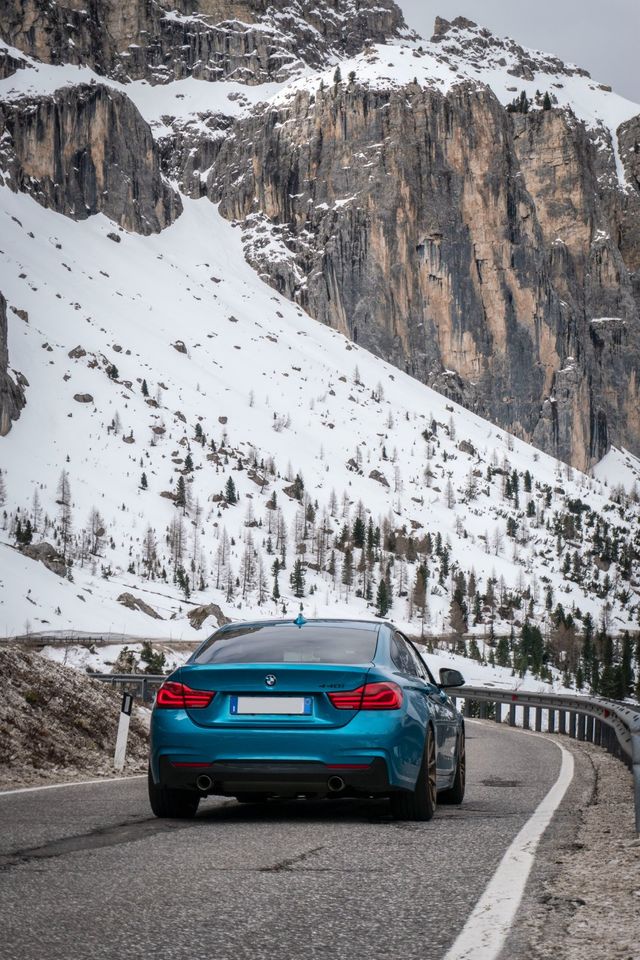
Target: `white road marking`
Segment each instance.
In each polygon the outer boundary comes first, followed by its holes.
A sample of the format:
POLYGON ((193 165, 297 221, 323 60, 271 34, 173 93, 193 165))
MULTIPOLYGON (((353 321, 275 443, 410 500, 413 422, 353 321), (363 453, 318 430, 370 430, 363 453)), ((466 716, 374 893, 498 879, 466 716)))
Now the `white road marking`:
POLYGON ((442 960, 495 960, 501 951, 520 904, 529 874, 533 865, 538 844, 573 779, 574 765, 573 755, 560 744, 548 737, 543 737, 556 745, 562 754, 561 768, 557 780, 510 845, 458 937, 442 960))
POLYGON ((49 784, 35 787, 21 788, 4 791, 0 791, 0 797, 35 792, 45 790, 58 789, 66 787, 71 787, 107 783, 111 783, 120 781, 140 779, 147 776, 147 774, 141 774, 124 777, 106 778, 83 781, 73 781, 65 783, 49 784))

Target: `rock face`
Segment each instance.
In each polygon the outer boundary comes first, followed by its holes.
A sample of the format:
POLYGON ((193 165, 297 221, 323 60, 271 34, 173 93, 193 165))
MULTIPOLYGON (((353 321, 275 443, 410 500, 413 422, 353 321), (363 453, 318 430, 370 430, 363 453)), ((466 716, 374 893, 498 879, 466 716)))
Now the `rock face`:
POLYGON ((131 0, 127 4, 120 0, 68 0, 52 4, 43 0, 9 0, 3 13, 5 39, 29 55, 48 63, 78 63, 89 65, 99 73, 123 80, 145 78, 158 83, 191 75, 208 81, 225 78, 251 83, 285 79, 305 65, 318 66, 328 63, 337 54, 351 54, 363 48, 365 38, 377 43, 397 34, 405 27, 399 8, 390 0, 281 0, 275 3, 262 0, 131 0))
MULTIPOLYGON (((599 151, 581 123, 563 110, 538 111, 529 115, 507 113, 489 89, 463 83, 446 94, 414 84, 380 91, 354 82, 299 93, 262 114, 241 122, 219 151, 209 182, 209 194, 227 217, 244 222, 247 258, 282 292, 300 302, 313 316, 516 434, 582 469, 604 454, 611 441, 640 452, 637 376, 640 354, 637 285, 637 195, 622 196, 617 186, 612 152, 599 151)), ((637 164, 636 127, 627 132, 629 165, 637 164)))
MULTIPOLYGON (((228 218, 242 222, 245 256, 274 287, 353 340, 501 426, 575 466, 586 469, 614 443, 640 455, 640 116, 621 125, 614 145, 607 127, 588 129, 558 98, 562 89, 584 82, 586 71, 496 37, 466 19, 437 20, 430 50, 405 45, 393 62, 369 43, 404 35, 403 16, 392 0, 113 0, 8 0, 3 18, 4 38, 26 53, 47 62, 83 63, 106 76, 159 83, 191 75, 203 80, 234 79, 249 84, 292 78, 304 68, 330 67, 323 80, 301 81, 252 113, 232 111, 164 116, 159 144, 128 98, 99 84, 70 87, 41 98, 11 100, 0 106, 0 165, 12 189, 30 192, 39 202, 77 219, 101 211, 124 227, 144 233, 159 231, 181 213, 180 197, 165 183, 160 170, 193 198, 207 194, 228 218), (503 70, 517 82, 540 80, 543 90, 530 113, 509 111, 479 78, 503 70), (342 80, 327 83, 337 59, 360 52, 354 72, 343 63, 342 80), (433 71, 410 81, 425 56, 433 71)), ((12 50, 0 60, 0 76, 22 67, 12 50)), ((587 99, 601 86, 589 80, 580 89, 587 99)))
POLYGON ((126 96, 100 85, 80 85, 56 91, 54 95, 31 100, 25 98, 0 104, 0 164, 7 173, 6 183, 13 189, 30 193, 39 203, 76 219, 82 219, 101 211, 126 229, 145 234, 159 231, 178 216, 182 208, 180 198, 164 181, 160 172, 158 152, 149 128, 134 105, 126 96))
POLYGON ((9 356, 8 351, 8 334, 6 308, 6 300, 0 292, 0 436, 6 436, 11 428, 12 422, 18 418, 21 410, 25 404, 25 396, 21 385, 15 382, 8 371, 9 356))

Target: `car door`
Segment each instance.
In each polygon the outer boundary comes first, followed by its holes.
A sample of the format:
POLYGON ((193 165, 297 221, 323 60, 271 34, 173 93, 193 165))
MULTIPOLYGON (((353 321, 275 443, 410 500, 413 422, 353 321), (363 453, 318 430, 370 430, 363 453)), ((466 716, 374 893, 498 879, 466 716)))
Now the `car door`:
POLYGON ((440 688, 431 674, 425 662, 411 642, 403 635, 398 633, 398 637, 405 646, 414 663, 417 674, 421 677, 428 699, 431 711, 436 723, 438 779, 440 785, 447 785, 455 768, 455 759, 457 728, 457 723, 453 703, 444 690, 440 688))

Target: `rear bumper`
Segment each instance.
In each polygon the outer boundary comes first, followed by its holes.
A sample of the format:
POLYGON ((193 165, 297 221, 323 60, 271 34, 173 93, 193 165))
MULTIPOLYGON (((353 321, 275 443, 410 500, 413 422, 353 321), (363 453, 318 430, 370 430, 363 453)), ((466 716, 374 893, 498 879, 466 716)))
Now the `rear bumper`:
POLYGON ((383 759, 375 758, 368 764, 348 765, 330 765, 319 762, 266 761, 228 760, 196 765, 161 755, 159 759, 159 782, 166 787, 195 791, 201 794, 235 795, 241 793, 257 793, 274 796, 296 796, 301 795, 324 796, 332 794, 343 796, 385 796, 398 789, 389 783, 387 765, 383 759), (204 776, 212 782, 203 789, 197 782, 204 776), (339 778, 344 785, 338 789, 330 789, 329 782, 336 786, 335 778, 339 778))

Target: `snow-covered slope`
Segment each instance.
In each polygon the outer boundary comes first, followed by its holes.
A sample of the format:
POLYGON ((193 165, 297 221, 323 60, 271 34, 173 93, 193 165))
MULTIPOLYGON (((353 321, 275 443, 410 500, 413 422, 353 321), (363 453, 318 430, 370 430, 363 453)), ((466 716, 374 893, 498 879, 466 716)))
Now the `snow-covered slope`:
POLYGON ((0 553, 0 619, 4 635, 66 628, 185 639, 203 636, 185 616, 194 605, 216 601, 230 617, 295 613, 299 602, 289 581, 296 559, 303 560, 305 613, 372 615, 381 578, 392 584, 394 599, 389 616, 420 633, 423 609, 413 589, 421 560, 429 572, 424 627, 428 633, 448 632, 454 571, 473 572, 482 599, 472 630, 480 635, 523 621, 527 609, 544 622, 550 602, 602 617, 618 630, 637 618, 637 503, 612 504, 605 485, 573 471, 461 408, 319 324, 265 285, 243 260, 240 232, 220 217, 211 202, 184 200, 184 214, 162 234, 146 237, 119 232, 101 215, 78 223, 40 207, 33 199, 1 188, 2 288, 8 301, 10 363, 28 379, 27 406, 0 447, 6 501, 0 553), (35 535, 64 549, 60 480, 63 470, 70 486, 69 580, 15 551, 16 520, 33 522, 35 535), (633 557, 625 569, 610 558, 595 565, 605 517, 610 536, 633 557), (369 553, 358 548, 352 529, 358 515, 380 533, 369 553), (126 592, 145 601, 163 620, 117 602, 126 592), (273 600, 273 561, 285 557, 279 577, 280 600, 273 600), (181 478, 191 504, 184 510, 173 502, 181 478), (230 478, 239 496, 235 505, 223 497, 230 478), (352 548, 353 576, 345 575, 345 546, 352 548), (486 600, 491 578, 496 601, 486 600), (601 594, 605 570, 611 588, 601 594))

